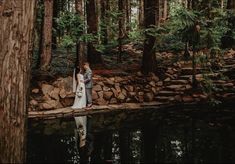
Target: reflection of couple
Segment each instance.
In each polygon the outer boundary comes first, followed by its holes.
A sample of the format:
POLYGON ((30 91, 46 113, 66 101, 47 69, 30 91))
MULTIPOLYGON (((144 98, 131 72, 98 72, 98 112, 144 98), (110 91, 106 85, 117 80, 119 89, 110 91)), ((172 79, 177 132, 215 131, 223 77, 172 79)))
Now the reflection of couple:
MULTIPOLYGON (((82 69, 78 67, 76 69, 74 72, 73 79, 73 90, 75 93, 75 98, 74 103, 72 107, 74 109, 81 109, 87 107, 86 109, 92 107, 92 89, 93 85, 92 76, 92 72, 89 66, 89 63, 85 63, 83 66, 83 67, 85 71, 83 76, 82 71, 82 69)), ((76 142, 79 137, 79 146, 80 148, 85 146, 86 142, 87 130, 87 118, 86 116, 82 116, 80 117, 75 117, 76 127, 78 128, 75 130, 75 134, 76 142)))
POLYGON ((93 85, 92 76, 92 71, 89 66, 89 63, 85 63, 83 66, 83 67, 85 71, 83 76, 82 71, 82 69, 77 67, 74 73, 73 82, 73 90, 76 94, 75 93, 75 98, 74 103, 72 107, 74 109, 82 109, 80 108, 88 107, 88 108, 92 107, 92 89, 93 85))

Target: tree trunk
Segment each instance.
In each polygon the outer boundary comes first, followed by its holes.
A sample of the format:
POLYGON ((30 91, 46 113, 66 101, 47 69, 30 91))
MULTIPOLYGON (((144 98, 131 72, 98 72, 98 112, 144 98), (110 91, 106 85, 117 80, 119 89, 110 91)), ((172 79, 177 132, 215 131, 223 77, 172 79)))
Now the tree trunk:
MULTIPOLYGON (((97 0, 88 0, 87 2, 86 0, 86 4, 87 22, 88 28, 87 30, 88 34, 94 34, 92 35, 97 36, 98 32, 98 15, 97 0)), ((95 45, 96 44, 98 44, 98 40, 96 37, 93 42, 89 42, 87 48, 88 48, 87 53, 88 53, 87 58, 88 62, 91 64, 101 64, 103 63, 101 55, 101 53, 96 50, 95 45)))
POLYGON ((53 15, 53 4, 54 0, 44 0, 44 8, 45 6, 44 13, 45 14, 44 17, 43 34, 43 45, 41 57, 41 66, 40 66, 42 70, 48 70, 51 61, 52 51, 52 33, 53 15))
MULTIPOLYGON (((151 72, 154 72, 156 67, 155 51, 154 47, 156 39, 154 36, 152 36, 147 33, 145 35, 144 49, 142 61, 142 72, 145 74, 147 74, 151 72)), ((156 6, 156 1, 149 0, 145 0, 144 7, 144 12, 145 28, 147 29, 156 24, 156 10, 155 12, 156 6)))
POLYGON ((118 6, 120 15, 119 18, 119 36, 118 40, 119 46, 119 53, 118 57, 117 62, 121 62, 122 60, 123 46, 122 48, 123 40, 124 38, 126 33, 124 32, 126 32, 125 27, 125 5, 124 1, 126 0, 118 0, 118 6))
POLYGON ((0 56, 0 153, 0 163, 21 163, 25 162, 26 148, 26 129, 28 93, 29 84, 30 78, 29 79, 31 61, 31 57, 33 49, 33 28, 35 16, 35 12, 36 0, 23 0, 19 1, 11 0, 6 0, 2 2, 2 6, 0 12, 0 19, 1 27, 0 25, 1 36, 0 45, 1 49, 0 56))
POLYGON ((138 17, 139 24, 139 28, 142 29, 144 28, 144 0, 138 0, 139 2, 138 15, 139 19, 138 17))
POLYGON ((227 3, 227 9, 235 9, 235 1, 233 0, 228 0, 227 3))
MULTIPOLYGON (((58 0, 55 0, 53 6, 53 19, 54 17, 53 22, 53 28, 56 32, 58 28, 58 26, 56 20, 57 17, 58 19, 59 15, 59 11, 60 13, 59 9, 59 5, 58 0)), ((54 51, 57 47, 57 35, 54 31, 54 34, 52 31, 52 48, 54 51)))
POLYGON ((131 30, 131 0, 126 0, 126 29, 127 35, 131 30))
POLYGON ((108 14, 108 13, 110 10, 109 0, 101 0, 101 15, 102 25, 101 29, 103 36, 102 40, 103 44, 107 45, 108 44, 109 32, 108 27, 109 29, 109 24, 110 20, 108 14))
MULTIPOLYGON (((83 57, 85 50, 85 46, 84 42, 80 41, 77 41, 76 46, 76 60, 75 64, 76 66, 80 65, 78 66, 82 67, 82 63, 84 62, 84 55, 83 57)), ((83 20, 84 16, 84 12, 83 5, 84 1, 82 0, 75 0, 75 6, 76 14, 78 14, 83 20)), ((82 35, 84 32, 81 33, 81 34, 82 35)))
POLYGON ((156 0, 156 25, 160 26, 160 18, 161 20, 160 15, 160 0, 156 0))
POLYGON ((163 19, 165 22, 168 16, 168 0, 164 0, 163 9, 163 19))

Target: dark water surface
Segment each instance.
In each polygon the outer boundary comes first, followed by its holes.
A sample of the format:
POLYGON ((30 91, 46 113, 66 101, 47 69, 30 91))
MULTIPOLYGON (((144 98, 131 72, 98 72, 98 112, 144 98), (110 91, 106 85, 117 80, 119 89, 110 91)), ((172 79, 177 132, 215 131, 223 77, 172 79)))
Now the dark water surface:
MULTIPOLYGON (((84 151, 82 156, 90 150, 93 150, 91 155, 90 162, 95 163, 177 163, 235 163, 235 108, 231 107, 224 109, 211 110, 204 112, 184 113, 168 112, 163 116, 151 121, 145 118, 145 120, 140 125, 127 128, 123 128, 112 130, 103 130, 94 134, 91 127, 89 136, 91 142, 87 144, 89 148, 84 151)), ((67 136, 36 134, 29 132, 28 137, 28 147, 27 163, 81 163, 81 150, 80 154, 75 147, 75 140, 74 135, 67 136)))

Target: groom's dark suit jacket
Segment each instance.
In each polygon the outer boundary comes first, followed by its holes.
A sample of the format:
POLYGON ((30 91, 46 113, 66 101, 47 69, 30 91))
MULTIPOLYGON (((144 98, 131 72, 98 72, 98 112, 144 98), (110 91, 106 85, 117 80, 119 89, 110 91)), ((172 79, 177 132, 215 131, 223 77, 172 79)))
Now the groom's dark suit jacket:
POLYGON ((84 76, 85 88, 90 89, 93 87, 92 74, 92 70, 91 69, 87 69, 85 73, 84 72, 84 76))

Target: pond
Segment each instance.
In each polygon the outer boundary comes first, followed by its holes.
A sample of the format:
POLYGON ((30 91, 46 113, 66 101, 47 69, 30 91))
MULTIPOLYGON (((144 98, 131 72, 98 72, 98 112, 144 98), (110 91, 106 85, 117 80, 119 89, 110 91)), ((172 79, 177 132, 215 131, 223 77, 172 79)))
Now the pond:
POLYGON ((115 129, 107 130, 103 126, 101 130, 93 129, 96 123, 94 118, 88 118, 90 122, 87 147, 78 151, 75 142, 75 138, 73 134, 69 135, 65 135, 51 134, 49 135, 34 133, 30 130, 28 134, 27 157, 27 163, 87 163, 85 162, 95 163, 179 163, 235 163, 235 111, 232 106, 224 108, 210 109, 191 110, 188 112, 168 111, 161 115, 157 115, 154 120, 150 120, 144 117, 140 124, 132 124, 126 122, 123 124, 130 124, 130 126, 121 126, 115 129), (91 152, 89 159, 85 157, 91 152))

